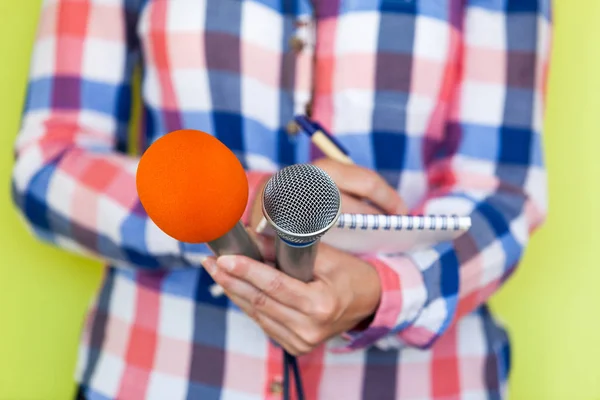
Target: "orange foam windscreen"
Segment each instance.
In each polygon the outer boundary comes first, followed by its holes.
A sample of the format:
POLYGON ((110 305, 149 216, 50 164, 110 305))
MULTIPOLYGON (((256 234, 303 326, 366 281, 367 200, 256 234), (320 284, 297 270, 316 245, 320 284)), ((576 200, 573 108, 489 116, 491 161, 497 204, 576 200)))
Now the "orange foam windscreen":
POLYGON ((168 235, 180 241, 192 243, 206 243, 222 236, 232 229, 242 216, 248 201, 248 183, 245 171, 236 156, 219 140, 208 133, 187 129, 170 132, 157 140, 142 154, 137 170, 136 179, 137 190, 142 205, 153 222, 168 235))

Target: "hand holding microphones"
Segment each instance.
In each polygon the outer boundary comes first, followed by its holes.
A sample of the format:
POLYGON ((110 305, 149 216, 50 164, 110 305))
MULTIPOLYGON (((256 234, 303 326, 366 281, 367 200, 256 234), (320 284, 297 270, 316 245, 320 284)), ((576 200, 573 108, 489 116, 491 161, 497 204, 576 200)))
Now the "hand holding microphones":
POLYGON ((325 161, 320 162, 336 176, 344 178, 340 183, 318 166, 303 164, 289 166, 276 173, 267 183, 259 197, 263 204, 262 211, 277 233, 274 251, 259 251, 253 236, 239 222, 248 202, 248 185, 245 172, 235 155, 213 136, 195 130, 182 130, 167 134, 151 145, 141 158, 137 174, 137 186, 141 202, 151 219, 166 233, 183 242, 206 243, 216 255, 203 261, 203 266, 231 300, 258 323, 267 334, 293 355, 307 353, 327 339, 350 329, 373 314, 377 307, 381 291, 379 276, 373 267, 363 260, 319 242, 319 238, 333 225, 340 211, 341 202, 362 198, 381 208, 400 207, 401 203, 390 194, 391 190, 377 182, 366 190, 349 177, 346 169, 340 171, 325 161), (270 252, 274 254, 276 268, 263 263, 270 252))

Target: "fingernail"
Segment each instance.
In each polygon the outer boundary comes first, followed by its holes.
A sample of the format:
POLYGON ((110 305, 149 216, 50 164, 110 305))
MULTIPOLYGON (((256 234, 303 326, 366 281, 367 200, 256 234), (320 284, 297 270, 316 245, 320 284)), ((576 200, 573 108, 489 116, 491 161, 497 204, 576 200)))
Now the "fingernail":
POLYGON ((215 273, 217 265, 216 261, 212 258, 206 257, 202 262, 202 264, 212 276, 215 273))
POLYGON ((222 256, 217 259, 217 264, 221 267, 229 271, 232 271, 235 265, 237 258, 235 255, 224 255, 226 256, 222 256))

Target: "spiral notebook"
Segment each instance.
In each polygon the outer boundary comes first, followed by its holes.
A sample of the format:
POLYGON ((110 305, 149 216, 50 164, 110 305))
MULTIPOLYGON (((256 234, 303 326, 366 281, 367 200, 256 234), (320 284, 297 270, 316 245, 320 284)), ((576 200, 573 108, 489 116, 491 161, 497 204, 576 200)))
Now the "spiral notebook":
MULTIPOLYGON (((390 253, 399 253, 427 248, 439 243, 456 239, 467 231, 472 226, 470 217, 450 215, 417 216, 393 215, 341 214, 336 223, 322 238, 322 242, 345 251, 356 254, 362 254, 379 252, 390 253)), ((260 233, 271 236, 275 234, 270 225, 264 224, 257 229, 260 233)))

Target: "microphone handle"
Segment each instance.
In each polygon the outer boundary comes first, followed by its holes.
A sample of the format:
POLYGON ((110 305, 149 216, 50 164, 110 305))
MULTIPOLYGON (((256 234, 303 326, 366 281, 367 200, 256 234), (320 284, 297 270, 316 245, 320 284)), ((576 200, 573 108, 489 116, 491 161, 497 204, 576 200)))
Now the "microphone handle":
POLYGON ((208 242, 208 246, 217 256, 228 255, 243 255, 258 261, 263 261, 263 258, 257 245, 245 228, 241 222, 238 222, 228 233, 221 237, 212 241, 208 242))
POLYGON ((277 268, 288 275, 304 282, 308 282, 312 280, 315 260, 317 253, 319 239, 307 245, 300 246, 291 244, 283 240, 278 235, 275 238, 276 264, 277 268))

